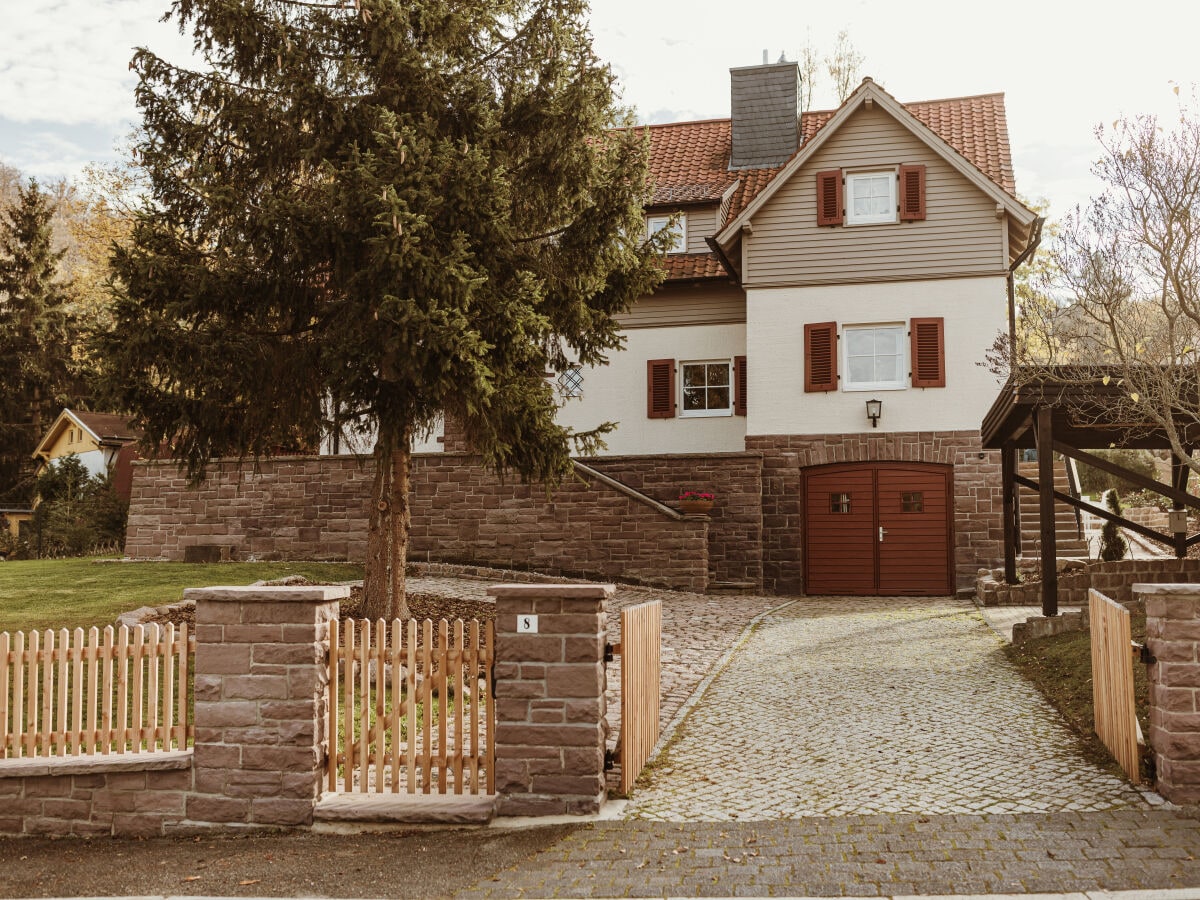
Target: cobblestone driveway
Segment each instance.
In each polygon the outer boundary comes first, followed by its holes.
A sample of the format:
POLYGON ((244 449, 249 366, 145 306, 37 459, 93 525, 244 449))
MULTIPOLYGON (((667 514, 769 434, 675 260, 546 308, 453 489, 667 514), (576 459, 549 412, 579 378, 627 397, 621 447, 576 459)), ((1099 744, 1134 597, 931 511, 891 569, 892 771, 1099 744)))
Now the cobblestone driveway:
POLYGON ((685 720, 666 756, 635 790, 628 816, 659 821, 724 821, 899 813, 958 814, 1088 811, 1147 804, 1141 793, 1086 761, 1059 717, 1003 657, 1000 641, 971 606, 951 599, 808 598, 768 614, 685 720))

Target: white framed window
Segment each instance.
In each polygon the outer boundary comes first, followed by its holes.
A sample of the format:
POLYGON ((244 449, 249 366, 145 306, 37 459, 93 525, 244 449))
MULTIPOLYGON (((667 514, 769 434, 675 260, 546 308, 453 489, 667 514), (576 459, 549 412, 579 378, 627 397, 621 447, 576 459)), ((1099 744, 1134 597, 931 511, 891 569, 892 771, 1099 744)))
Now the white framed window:
POLYGON ((687 218, 686 213, 676 213, 672 223, 672 214, 660 215, 651 215, 647 217, 647 234, 652 236, 666 229, 673 239, 668 252, 673 253, 681 253, 686 252, 687 240, 687 218))
POLYGON ((719 360, 680 361, 680 396, 679 417, 704 417, 733 416, 732 360, 719 360))
POLYGON ((878 324, 843 326, 842 333, 843 371, 842 387, 843 391, 898 390, 907 388, 907 345, 905 324, 878 324))
POLYGON ((897 201, 897 176, 895 168, 880 171, 847 172, 845 176, 845 195, 846 225, 893 223, 898 222, 897 201))

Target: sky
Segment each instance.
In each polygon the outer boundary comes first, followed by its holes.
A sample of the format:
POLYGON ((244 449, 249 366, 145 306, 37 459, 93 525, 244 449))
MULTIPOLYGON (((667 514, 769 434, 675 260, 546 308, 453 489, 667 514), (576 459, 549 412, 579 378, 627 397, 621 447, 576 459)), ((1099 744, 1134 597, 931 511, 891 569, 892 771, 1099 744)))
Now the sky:
MULTIPOLYGON (((1026 198, 1047 198, 1053 218, 1100 190, 1089 168, 1100 152, 1094 129, 1126 115, 1152 113, 1171 120, 1179 110, 1172 84, 1185 96, 1200 79, 1200 55, 1194 46, 1200 23, 1198 0, 1140 0, 1136 3, 1069 0, 1011 0, 986 5, 962 0, 843 0, 827 4, 756 0, 592 0, 591 20, 597 54, 614 68, 623 101, 646 123, 728 116, 729 68, 760 63, 765 49, 771 61, 796 58, 807 41, 823 52, 844 28, 865 60, 860 70, 903 102, 1004 91, 1018 191, 1026 198)), ((0 0, 0 161, 40 178, 77 177, 87 163, 111 161, 136 120, 135 78, 128 66, 134 47, 143 45, 170 59, 185 59, 190 42, 160 18, 170 5, 164 0, 0 0)), ((835 106, 827 78, 815 85, 817 108, 835 106)))

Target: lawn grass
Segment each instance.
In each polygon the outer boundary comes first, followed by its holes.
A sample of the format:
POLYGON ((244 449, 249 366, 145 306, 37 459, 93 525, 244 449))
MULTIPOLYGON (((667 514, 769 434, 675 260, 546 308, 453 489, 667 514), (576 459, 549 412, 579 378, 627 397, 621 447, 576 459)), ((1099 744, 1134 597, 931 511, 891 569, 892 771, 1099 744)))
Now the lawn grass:
MULTIPOLYGON (((1120 769, 1095 733, 1090 638, 1089 631, 1073 631, 1032 640, 1020 645, 1008 645, 1005 650, 1009 658, 1061 714, 1070 726, 1079 736, 1089 757, 1119 774, 1120 769)), ((1144 734, 1148 732, 1149 692, 1145 666, 1135 660, 1133 669, 1136 713, 1144 734)), ((1145 640, 1145 615, 1134 612, 1131 619, 1132 640, 1141 643, 1145 640)))
POLYGON ((108 562, 91 559, 0 561, 0 631, 101 626, 111 624, 120 613, 144 606, 157 606, 181 600, 183 588, 222 585, 240 585, 297 574, 315 581, 341 581, 361 578, 364 570, 358 565, 337 563, 277 562, 191 564, 168 562, 108 562))

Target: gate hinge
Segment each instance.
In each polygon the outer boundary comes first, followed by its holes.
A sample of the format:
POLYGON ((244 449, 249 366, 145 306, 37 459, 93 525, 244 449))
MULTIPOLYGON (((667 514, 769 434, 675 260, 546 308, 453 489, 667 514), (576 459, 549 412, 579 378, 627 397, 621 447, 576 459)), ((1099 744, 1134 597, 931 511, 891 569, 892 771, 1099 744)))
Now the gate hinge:
POLYGON ((1151 653, 1147 645, 1144 644, 1140 646, 1139 657, 1141 662, 1148 665, 1154 665, 1157 661, 1156 657, 1151 653))
POLYGON ((608 663, 613 662, 615 658, 614 651, 614 645, 606 641, 604 649, 604 662, 608 663))
POLYGON ((604 759, 604 771, 611 771, 615 768, 617 752, 613 749, 606 749, 604 759))

